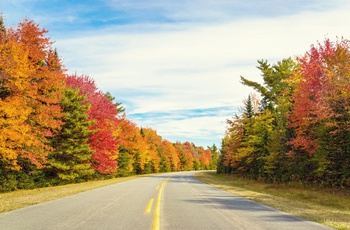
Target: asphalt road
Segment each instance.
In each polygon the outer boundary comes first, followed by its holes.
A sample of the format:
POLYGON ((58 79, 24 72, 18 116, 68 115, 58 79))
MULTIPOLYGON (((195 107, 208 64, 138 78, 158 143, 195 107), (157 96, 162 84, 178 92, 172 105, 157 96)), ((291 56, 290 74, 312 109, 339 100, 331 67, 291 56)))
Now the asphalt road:
POLYGON ((192 177, 193 172, 179 172, 145 177, 93 190, 56 200, 0 214, 0 230, 37 230, 60 229, 65 230, 72 229, 93 230, 97 229, 148 230, 146 229, 161 230, 174 229, 178 230, 207 229, 246 229, 311 230, 332 229, 327 227, 290 215, 260 204, 231 194, 200 182, 192 177))

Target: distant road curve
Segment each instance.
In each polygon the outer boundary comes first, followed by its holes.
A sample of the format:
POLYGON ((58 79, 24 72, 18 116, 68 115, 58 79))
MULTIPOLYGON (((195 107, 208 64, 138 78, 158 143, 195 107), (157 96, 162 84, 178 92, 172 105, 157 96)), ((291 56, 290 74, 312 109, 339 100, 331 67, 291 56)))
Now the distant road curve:
POLYGON ((145 230, 167 230, 172 229, 176 230, 233 229, 251 230, 259 229, 294 230, 312 230, 333 229, 328 227, 287 214, 274 209, 215 188, 196 180, 192 175, 196 172, 177 172, 145 177, 108 186, 40 204, 0 214, 0 230, 37 230, 60 229, 65 230, 69 229, 94 230, 98 229, 145 230))

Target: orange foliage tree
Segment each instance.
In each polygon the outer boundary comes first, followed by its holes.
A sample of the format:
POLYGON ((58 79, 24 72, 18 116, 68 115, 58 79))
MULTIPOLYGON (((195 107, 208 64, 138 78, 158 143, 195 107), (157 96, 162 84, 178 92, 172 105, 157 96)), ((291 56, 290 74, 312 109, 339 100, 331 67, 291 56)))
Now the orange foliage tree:
POLYGON ((145 167, 150 160, 149 155, 149 148, 146 140, 142 136, 140 128, 134 123, 124 117, 120 119, 119 127, 120 131, 119 132, 119 152, 120 152, 118 160, 119 164, 119 174, 124 176, 135 173, 140 174, 144 172, 145 167))
POLYGON ((59 102, 62 97, 61 91, 64 86, 64 71, 57 54, 51 47, 51 43, 49 38, 45 37, 47 30, 38 28, 40 27, 32 21, 25 20, 18 25, 17 29, 2 30, 1 35, 1 65, 0 69, 1 73, 1 97, 0 106, 2 133, 1 137, 2 159, 8 162, 12 166, 18 169, 18 158, 27 159, 31 163, 41 168, 47 160, 47 156, 52 149, 49 144, 49 140, 53 135, 53 131, 59 129, 62 124, 61 120, 62 114, 59 102))
POLYGON ((179 152, 179 154, 181 161, 182 166, 182 170, 193 170, 194 161, 193 160, 193 147, 190 142, 187 142, 183 143, 177 142, 175 145, 179 152))
POLYGON ((162 167, 162 171, 179 171, 181 168, 181 164, 179 156, 179 154, 173 143, 172 143, 167 140, 162 140, 161 146, 161 150, 160 154, 163 156, 162 167))
POLYGON ((162 138, 158 135, 156 131, 150 128, 141 128, 141 133, 148 147, 146 162, 146 171, 149 172, 155 173, 160 171, 160 163, 161 159, 159 155, 159 150, 161 146, 162 138))

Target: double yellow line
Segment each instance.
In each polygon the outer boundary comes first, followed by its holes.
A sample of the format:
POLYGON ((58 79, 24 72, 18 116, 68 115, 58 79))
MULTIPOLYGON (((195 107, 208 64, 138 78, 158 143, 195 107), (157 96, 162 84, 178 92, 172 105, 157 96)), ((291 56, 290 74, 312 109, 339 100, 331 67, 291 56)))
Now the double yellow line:
MULTIPOLYGON (((164 180, 160 186, 158 185, 156 189, 158 190, 158 191, 155 208, 154 213, 153 221, 152 230, 159 230, 160 228, 160 208, 162 192, 164 185, 170 178, 168 178, 164 180)), ((154 201, 154 198, 151 198, 148 203, 144 212, 145 214, 149 214, 151 212, 154 201)))

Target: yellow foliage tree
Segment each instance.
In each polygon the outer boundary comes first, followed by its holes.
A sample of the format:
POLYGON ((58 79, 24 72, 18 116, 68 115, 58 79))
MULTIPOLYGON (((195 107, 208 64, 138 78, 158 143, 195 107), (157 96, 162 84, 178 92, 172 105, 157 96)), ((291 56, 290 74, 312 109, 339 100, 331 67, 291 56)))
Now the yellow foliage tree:
POLYGON ((11 28, 6 30, 3 25, 2 19, 0 19, 0 27, 3 28, 0 33, 0 129, 1 135, 0 142, 1 156, 0 160, 5 163, 11 168, 19 170, 18 157, 28 159, 30 163, 40 167, 47 161, 46 157, 52 149, 49 144, 48 138, 52 137, 53 130, 60 129, 62 123, 61 118, 62 114, 59 102, 62 96, 62 91, 65 75, 56 52, 51 49, 51 42, 45 36, 46 30, 40 28, 31 21, 26 20, 18 25, 17 30, 11 28))
POLYGON ((1 39, 0 44, 0 75, 1 79, 0 84, 0 154, 1 160, 7 163, 12 169, 18 169, 17 160, 20 150, 35 144, 35 140, 32 135, 31 125, 26 122, 27 121, 32 110, 31 108, 27 106, 27 102, 22 96, 30 81, 29 77, 34 70, 28 61, 28 52, 25 51, 21 45, 11 40, 1 39))

